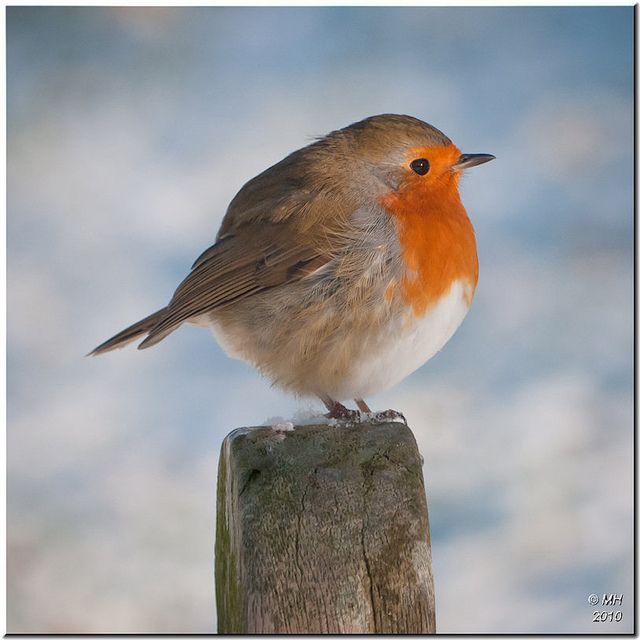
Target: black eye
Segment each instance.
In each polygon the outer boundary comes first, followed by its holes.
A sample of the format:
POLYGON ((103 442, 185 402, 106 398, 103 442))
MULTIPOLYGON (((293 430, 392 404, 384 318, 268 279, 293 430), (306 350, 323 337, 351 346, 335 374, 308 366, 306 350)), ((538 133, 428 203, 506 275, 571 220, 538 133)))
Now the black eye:
POLYGON ((424 158, 413 160, 410 164, 411 169, 419 175, 425 175, 429 170, 430 166, 428 160, 424 158))

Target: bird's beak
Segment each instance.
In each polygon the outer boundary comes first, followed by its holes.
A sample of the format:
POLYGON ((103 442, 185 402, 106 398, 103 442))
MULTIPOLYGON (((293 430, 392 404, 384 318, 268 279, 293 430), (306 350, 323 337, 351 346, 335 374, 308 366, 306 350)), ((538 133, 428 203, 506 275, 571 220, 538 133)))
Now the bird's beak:
POLYGON ((485 163, 495 159, 495 156, 490 154, 462 154, 458 159, 458 160, 450 169, 454 171, 459 171, 467 169, 471 167, 485 163))

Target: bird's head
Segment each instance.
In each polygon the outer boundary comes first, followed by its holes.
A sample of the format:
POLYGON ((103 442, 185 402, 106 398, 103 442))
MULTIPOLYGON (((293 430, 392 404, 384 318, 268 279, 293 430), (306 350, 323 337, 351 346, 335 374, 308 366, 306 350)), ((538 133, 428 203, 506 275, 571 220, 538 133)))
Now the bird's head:
POLYGON ((491 154, 463 154, 449 138, 436 128, 411 116, 387 114, 371 117, 334 132, 319 141, 319 152, 326 154, 327 162, 322 169, 328 173, 345 176, 351 187, 379 198, 393 194, 409 192, 426 197, 452 190, 456 191, 460 175, 467 169, 494 159, 491 154))

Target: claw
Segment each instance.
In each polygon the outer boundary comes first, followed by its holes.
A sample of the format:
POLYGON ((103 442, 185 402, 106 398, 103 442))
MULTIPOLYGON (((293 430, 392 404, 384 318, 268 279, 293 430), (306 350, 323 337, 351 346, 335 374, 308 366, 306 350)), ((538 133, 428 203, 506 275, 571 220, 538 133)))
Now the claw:
POLYGON ((377 422, 395 422, 400 421, 407 426, 407 421, 405 417, 402 413, 392 409, 381 411, 373 414, 372 419, 377 422))
POLYGON ((384 422, 401 422, 407 425, 406 419, 402 413, 391 409, 373 413, 363 399, 356 399, 355 401, 360 410, 350 410, 339 402, 334 400, 328 396, 319 395, 329 412, 324 414, 326 418, 338 420, 344 422, 358 423, 362 422, 363 418, 367 421, 383 423, 384 422))
POLYGON ((350 410, 340 403, 334 402, 328 413, 324 414, 327 418, 340 420, 343 421, 360 421, 360 412, 356 410, 350 410))

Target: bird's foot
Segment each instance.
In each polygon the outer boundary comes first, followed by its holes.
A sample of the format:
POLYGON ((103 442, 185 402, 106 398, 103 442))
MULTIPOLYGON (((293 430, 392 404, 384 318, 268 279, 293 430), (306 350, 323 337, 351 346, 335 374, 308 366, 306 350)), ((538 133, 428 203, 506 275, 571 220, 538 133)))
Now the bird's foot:
POLYGON ((402 413, 392 409, 381 411, 370 414, 371 421, 380 422, 380 423, 387 422, 400 422, 407 425, 407 421, 405 417, 402 413))
POLYGON ((363 399, 357 398, 355 401, 359 410, 350 410, 339 402, 334 400, 328 396, 320 396, 328 410, 328 413, 324 414, 326 418, 336 420, 345 423, 355 424, 365 422, 374 422, 378 423, 393 422, 400 422, 407 425, 406 419, 402 413, 391 409, 378 412, 373 412, 363 399))
POLYGON ((382 423, 397 422, 407 425, 407 421, 404 415, 400 412, 391 409, 377 412, 364 412, 357 410, 351 410, 341 405, 324 414, 326 418, 337 420, 339 422, 355 424, 371 422, 376 423, 382 423))
POLYGON ((338 402, 333 402, 329 409, 328 413, 324 414, 326 418, 349 422, 359 422, 361 414, 360 411, 355 410, 351 410, 338 402))
POLYGON ((407 425, 407 422, 403 414, 397 411, 391 409, 379 412, 372 411, 364 400, 360 398, 356 398, 355 401, 362 414, 361 419, 363 420, 377 422, 401 422, 407 425))

